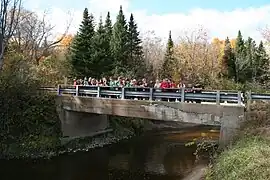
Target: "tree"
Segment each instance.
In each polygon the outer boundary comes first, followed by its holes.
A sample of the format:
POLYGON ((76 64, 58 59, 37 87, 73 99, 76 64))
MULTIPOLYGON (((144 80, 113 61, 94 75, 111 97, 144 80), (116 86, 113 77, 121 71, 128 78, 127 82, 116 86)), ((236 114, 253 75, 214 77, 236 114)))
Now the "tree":
POLYGON ((109 46, 105 27, 103 26, 102 17, 100 17, 100 22, 99 22, 97 30, 93 40, 93 45, 94 50, 93 57, 93 63, 95 64, 95 68, 94 77, 100 78, 102 74, 103 75, 109 75, 112 69, 112 60, 110 54, 110 46, 109 46))
POLYGON ((124 74, 128 73, 127 64, 128 64, 127 59, 128 61, 128 43, 127 45, 128 40, 127 25, 125 17, 123 13, 122 6, 120 6, 120 8, 119 12, 117 16, 117 19, 113 27, 111 42, 111 48, 114 61, 114 74, 124 74))
POLYGON ((105 46, 104 48, 106 52, 107 66, 108 66, 107 70, 105 74, 107 75, 112 73, 113 69, 113 63, 114 63, 113 59, 112 50, 110 45, 112 36, 112 32, 113 28, 112 29, 112 24, 110 16, 110 12, 108 12, 106 17, 104 27, 105 35, 104 46, 105 46))
POLYGON ((143 76, 146 69, 143 67, 145 67, 145 63, 143 57, 142 45, 142 41, 139 36, 139 32, 137 28, 137 25, 134 20, 133 13, 132 15, 131 13, 130 18, 128 25, 128 40, 127 44, 128 48, 128 67, 133 74, 137 76, 143 76))
POLYGON ((92 58, 94 50, 93 49, 93 37, 95 33, 94 28, 94 17, 88 13, 88 9, 86 7, 83 14, 83 19, 78 32, 74 40, 74 42, 71 49, 72 53, 71 62, 72 63, 75 75, 83 77, 86 76, 88 77, 96 74, 94 72, 96 68, 92 58))
POLYGON ((66 36, 66 34, 69 28, 70 22, 67 22, 67 27, 65 33, 55 40, 50 41, 47 39, 53 39, 52 35, 55 27, 46 20, 46 13, 44 13, 41 20, 36 13, 30 11, 25 9, 21 9, 18 24, 14 29, 14 33, 10 40, 10 45, 12 49, 19 53, 23 54, 28 60, 32 60, 34 62, 38 65, 41 59, 49 54, 57 47, 61 46, 61 42, 66 36))
POLYGON ((257 69, 256 74, 256 78, 259 82, 264 84, 266 79, 267 81, 269 78, 269 65, 270 65, 269 61, 269 57, 267 53, 266 52, 265 48, 262 41, 260 41, 260 43, 258 47, 257 52, 256 65, 257 69))
POLYGON ((14 32, 18 24, 19 20, 20 13, 21 7, 21 0, 1 0, 0 17, 0 70, 2 70, 4 63, 4 56, 5 50, 8 45, 10 39, 14 34, 14 32))
POLYGON ((171 35, 171 31, 169 31, 169 37, 167 43, 165 55, 164 60, 162 67, 162 69, 163 73, 162 73, 164 78, 172 77, 173 67, 174 60, 173 55, 173 51, 174 45, 171 35))
POLYGON ((225 71, 223 71, 223 74, 227 76, 230 79, 234 79, 236 75, 235 59, 233 51, 231 45, 230 39, 227 37, 225 41, 224 50, 224 54, 222 58, 222 63, 225 71))
POLYGON ((110 12, 108 12, 106 17, 104 27, 106 35, 107 41, 110 42, 112 34, 112 29, 113 31, 112 24, 110 16, 110 12))
POLYGON ((160 71, 162 68, 162 64, 164 59, 165 51, 163 42, 161 38, 156 36, 156 35, 154 31, 147 31, 143 36, 142 46, 143 48, 144 60, 146 64, 148 77, 150 76, 154 78, 158 78, 160 75, 160 71))
POLYGON ((249 36, 246 42, 245 41, 246 54, 247 68, 245 70, 245 76, 247 81, 253 80, 254 83, 256 80, 257 75, 257 71, 258 67, 256 62, 257 60, 257 51, 256 42, 250 37, 249 36))
POLYGON ((238 32, 238 35, 236 39, 235 48, 235 61, 236 71, 235 82, 239 82, 244 83, 246 79, 245 75, 245 71, 247 68, 249 63, 246 59, 246 52, 245 45, 240 29, 238 32))
POLYGON ((202 26, 198 28, 184 31, 183 35, 179 37, 179 43, 174 45, 173 55, 174 61, 173 67, 174 75, 174 80, 177 81, 181 80, 187 83, 199 83, 207 86, 211 84, 213 88, 213 83, 220 84, 219 78, 221 71, 219 59, 221 58, 216 55, 219 54, 214 47, 213 49, 213 44, 209 44, 209 38, 207 32, 202 26))

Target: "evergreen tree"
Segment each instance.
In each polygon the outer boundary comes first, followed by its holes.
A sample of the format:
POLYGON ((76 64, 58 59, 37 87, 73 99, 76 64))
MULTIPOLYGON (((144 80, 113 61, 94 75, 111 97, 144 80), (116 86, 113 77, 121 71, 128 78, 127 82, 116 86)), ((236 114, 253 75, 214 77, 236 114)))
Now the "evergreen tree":
POLYGON ((247 66, 246 64, 246 68, 243 73, 244 75, 245 73, 245 80, 249 81, 251 80, 255 80, 257 72, 257 64, 254 62, 256 62, 257 54, 256 56, 257 52, 256 42, 250 37, 248 37, 248 39, 245 43, 245 51, 246 55, 245 59, 247 66))
POLYGON ((130 19, 128 25, 128 48, 128 68, 132 73, 134 75, 139 76, 143 76, 146 70, 147 69, 143 68, 147 66, 144 63, 142 45, 142 41, 139 36, 139 32, 137 28, 137 25, 134 20, 133 14, 131 14, 130 19))
POLYGON ((223 64, 223 65, 225 68, 225 72, 223 72, 223 75, 227 76, 230 79, 234 79, 236 74, 235 64, 235 60, 233 51, 231 45, 230 39, 227 37, 225 41, 224 50, 224 54, 222 58, 223 64))
POLYGON ((246 79, 245 75, 245 71, 248 65, 248 61, 246 61, 246 52, 245 45, 240 29, 238 32, 237 40, 236 38, 235 53, 235 60, 236 72, 235 81, 238 82, 244 83, 246 79))
POLYGON ((87 76, 91 76, 95 73, 93 73, 94 67, 92 56, 93 52, 93 37, 95 32, 94 29, 94 17, 88 13, 88 9, 86 7, 83 13, 83 19, 74 41, 72 45, 71 50, 72 54, 71 61, 75 75, 82 77, 87 76))
POLYGON ((269 57, 266 52, 265 48, 262 41, 261 41, 258 47, 257 52, 257 57, 256 61, 257 71, 256 78, 260 83, 264 83, 264 81, 269 79, 269 65, 270 65, 269 61, 269 57))
POLYGON ((169 36, 166 48, 165 56, 164 61, 163 63, 161 73, 162 71, 162 76, 165 78, 171 77, 173 69, 173 65, 174 61, 173 54, 174 43, 171 36, 171 31, 169 31, 169 36))
POLYGON ((112 34, 112 28, 113 30, 112 25, 112 24, 110 16, 110 12, 108 12, 106 18, 104 27, 106 35, 106 38, 110 41, 112 34))
POLYGON ((111 75, 111 74, 113 70, 113 59, 112 50, 110 45, 112 36, 112 30, 113 30, 112 26, 112 22, 110 16, 110 12, 108 12, 106 17, 104 26, 105 36, 105 41, 107 42, 104 42, 104 48, 106 53, 107 65, 106 64, 107 68, 106 74, 105 72, 104 75, 111 75))
POLYGON ((93 40, 93 46, 94 50, 93 57, 93 62, 95 65, 95 71, 93 71, 93 73, 94 77, 101 78, 101 75, 109 75, 110 72, 112 67, 112 65, 111 67, 112 61, 109 54, 110 47, 109 47, 106 35, 106 31, 102 21, 102 17, 100 17, 100 21, 98 25, 98 27, 93 40))
POLYGON ((117 19, 113 27, 111 42, 111 48, 114 61, 114 74, 126 74, 127 72, 127 67, 128 51, 128 47, 127 43, 128 39, 127 25, 125 17, 123 13, 122 6, 120 6, 119 14, 117 15, 117 19))

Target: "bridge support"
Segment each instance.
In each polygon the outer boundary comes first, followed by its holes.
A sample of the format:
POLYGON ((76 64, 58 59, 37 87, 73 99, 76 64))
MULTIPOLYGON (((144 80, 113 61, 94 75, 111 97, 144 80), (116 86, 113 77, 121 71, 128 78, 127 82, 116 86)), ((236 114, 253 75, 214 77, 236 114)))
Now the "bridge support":
POLYGON ((103 130, 107 128, 109 123, 108 122, 108 116, 106 115, 95 114, 91 113, 79 112, 62 109, 58 110, 58 111, 61 122, 61 124, 63 136, 72 137, 82 137, 91 136, 95 134, 95 133, 103 130))
POLYGON ((221 120, 220 135, 219 140, 219 144, 221 148, 225 148, 226 146, 230 145, 230 141, 231 143, 232 141, 237 133, 237 132, 240 128, 241 123, 244 121, 244 111, 242 115, 241 112, 238 114, 230 115, 225 113, 222 122, 221 120))

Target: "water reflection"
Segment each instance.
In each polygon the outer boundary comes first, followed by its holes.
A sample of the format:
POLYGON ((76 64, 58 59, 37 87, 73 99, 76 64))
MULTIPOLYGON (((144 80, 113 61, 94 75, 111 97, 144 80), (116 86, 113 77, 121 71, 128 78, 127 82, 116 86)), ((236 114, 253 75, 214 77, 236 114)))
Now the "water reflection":
POLYGON ((149 133, 141 137, 137 138, 114 145, 84 153, 78 153, 70 155, 61 156, 48 161, 36 161, 32 162, 14 161, 0 161, 0 180, 7 180, 24 179, 33 180, 39 179, 50 180, 88 180, 93 179, 104 180, 108 179, 112 180, 131 179, 140 179, 171 180, 181 179, 191 172, 195 165, 195 157, 193 154, 196 148, 194 146, 186 147, 184 143, 203 134, 214 136, 215 140, 218 136, 218 132, 212 132, 204 130, 194 130, 194 129, 187 132, 179 132, 174 134, 154 133, 149 133))

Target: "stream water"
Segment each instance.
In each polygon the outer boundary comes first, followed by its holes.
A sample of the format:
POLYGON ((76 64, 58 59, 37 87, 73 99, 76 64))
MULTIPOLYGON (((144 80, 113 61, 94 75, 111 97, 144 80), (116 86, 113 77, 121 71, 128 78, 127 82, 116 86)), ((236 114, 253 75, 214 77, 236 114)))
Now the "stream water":
POLYGON ((203 164, 207 163, 207 158, 196 163, 194 153, 197 147, 193 146, 186 146, 186 143, 196 138, 203 136, 210 136, 214 139, 218 138, 219 132, 204 128, 196 129, 192 128, 184 131, 181 130, 173 132, 163 131, 145 133, 145 134, 127 141, 123 141, 117 144, 111 145, 98 149, 91 150, 84 152, 63 155, 49 160, 21 161, 14 160, 4 161, 0 161, 0 180, 16 180, 20 179, 35 180, 179 180, 184 178, 190 174, 199 163, 203 164))

